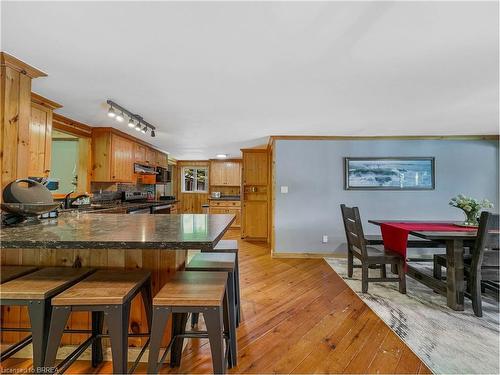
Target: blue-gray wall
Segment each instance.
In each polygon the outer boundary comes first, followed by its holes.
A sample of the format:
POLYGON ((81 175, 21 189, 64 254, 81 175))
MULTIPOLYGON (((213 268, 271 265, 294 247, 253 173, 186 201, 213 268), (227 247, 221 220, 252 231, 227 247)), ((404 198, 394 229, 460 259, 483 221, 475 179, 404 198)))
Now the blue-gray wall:
POLYGON ((495 204, 493 211, 498 212, 499 180, 499 150, 497 141, 405 140, 334 140, 330 141, 278 140, 275 146, 275 243, 275 252, 341 253, 345 251, 345 237, 339 207, 341 203, 359 206, 367 235, 379 233, 378 228, 367 223, 367 219, 403 219, 464 220, 461 211, 448 205, 449 199, 460 193, 479 198, 487 198, 495 204), (374 156, 434 156, 436 164, 436 189, 431 191, 344 191, 343 157, 370 157, 374 156), (281 194, 279 186, 289 186, 288 194, 281 194), (321 237, 325 234, 329 236, 329 242, 323 245, 321 237))

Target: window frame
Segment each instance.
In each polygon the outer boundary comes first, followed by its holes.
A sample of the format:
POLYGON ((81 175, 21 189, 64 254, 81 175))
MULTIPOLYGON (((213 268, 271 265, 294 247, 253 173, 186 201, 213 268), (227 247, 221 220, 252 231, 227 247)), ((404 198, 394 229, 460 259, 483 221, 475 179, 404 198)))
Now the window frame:
POLYGON ((208 166, 184 166, 181 170, 181 193, 209 193, 209 170, 208 166), (185 180, 186 182, 185 174, 185 170, 190 169, 194 170, 193 177, 193 184, 194 190, 188 191, 190 190, 185 190, 185 180), (205 190, 198 190, 198 170, 204 170, 206 179, 205 182, 205 190))

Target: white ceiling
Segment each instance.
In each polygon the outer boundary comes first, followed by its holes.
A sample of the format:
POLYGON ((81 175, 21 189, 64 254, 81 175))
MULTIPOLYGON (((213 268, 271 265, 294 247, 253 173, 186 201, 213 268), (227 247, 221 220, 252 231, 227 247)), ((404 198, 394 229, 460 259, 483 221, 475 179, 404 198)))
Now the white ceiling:
POLYGON ((244 2, 169 2, 2 2, 2 49, 47 72, 50 76, 34 80, 33 90, 64 105, 60 113, 93 126, 114 126, 128 132, 125 124, 120 125, 106 116, 105 99, 112 99, 158 127, 157 138, 141 136, 179 159, 201 159, 223 152, 238 157, 240 147, 265 143, 269 135, 287 134, 330 135, 382 135, 498 133, 499 65, 498 2, 462 2, 308 2, 244 2))

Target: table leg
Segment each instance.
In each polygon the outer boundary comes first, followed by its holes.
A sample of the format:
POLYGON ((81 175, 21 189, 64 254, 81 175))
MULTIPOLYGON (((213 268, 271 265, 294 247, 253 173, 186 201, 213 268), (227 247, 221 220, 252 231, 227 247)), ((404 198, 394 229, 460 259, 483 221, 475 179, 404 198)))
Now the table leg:
POLYGON ((464 309, 464 249, 462 240, 448 240, 446 243, 447 265, 447 306, 458 311, 463 311, 464 309))

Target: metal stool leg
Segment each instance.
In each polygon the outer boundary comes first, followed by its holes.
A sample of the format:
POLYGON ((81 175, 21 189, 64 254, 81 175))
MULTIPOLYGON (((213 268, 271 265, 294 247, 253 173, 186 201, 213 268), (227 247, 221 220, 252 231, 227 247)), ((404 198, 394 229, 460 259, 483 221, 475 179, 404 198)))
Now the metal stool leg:
POLYGON ((210 343, 210 347, 212 355, 213 371, 216 374, 224 374, 226 369, 225 362, 223 330, 223 317, 221 309, 222 308, 217 307, 213 308, 209 308, 207 311, 203 312, 204 318, 207 328, 210 343))
POLYGON ((192 313, 191 316, 191 328, 193 328, 198 325, 199 319, 199 313, 192 313))
POLYGON ((239 274, 238 253, 239 252, 236 252, 235 267, 235 275, 234 279, 235 283, 236 307, 236 327, 240 327, 239 326, 241 319, 241 302, 240 293, 239 274))
POLYGON ((145 309, 148 325, 148 328, 151 333, 152 319, 152 292, 151 279, 149 279, 144 285, 141 289, 141 294, 143 302, 145 309))
POLYGON ((123 374, 127 373, 128 361, 128 327, 130 308, 130 302, 123 305, 114 305, 109 307, 105 312, 111 341, 111 345, 113 368, 113 373, 118 374, 123 374))
MULTIPOLYGON (((172 336, 184 334, 186 330, 186 326, 188 318, 188 313, 173 313, 172 326, 172 336)), ((179 367, 181 363, 181 359, 183 346, 184 338, 176 337, 172 345, 171 352, 170 367, 179 367)))
POLYGON ((40 300, 29 301, 28 308, 32 334, 33 362, 33 369, 38 373, 38 369, 44 366, 48 335, 51 316, 51 308, 50 301, 40 300))
POLYGON ((53 367, 55 364, 57 352, 59 347, 64 330, 70 314, 71 310, 69 306, 57 306, 53 308, 52 315, 50 321, 50 326, 49 333, 47 341, 47 347, 44 365, 46 367, 53 367))
POLYGON ((148 368, 147 373, 152 374, 158 372, 158 358, 165 327, 166 326, 169 314, 169 309, 162 307, 155 307, 153 311, 153 315, 151 329, 149 353, 148 364, 148 368))
POLYGON ((224 308, 227 312, 228 318, 228 328, 227 326, 228 333, 230 353, 229 366, 233 367, 237 365, 237 351, 236 328, 236 319, 237 319, 235 302, 234 279, 234 273, 230 272, 228 278, 228 286, 225 295, 224 299, 225 301, 224 308))
MULTIPOLYGON (((94 339, 92 343, 92 366, 96 367, 103 362, 103 354, 102 341, 101 337, 99 337, 94 339)), ((100 311, 92 311, 92 335, 94 336, 101 335, 103 331, 104 312, 100 311)))

